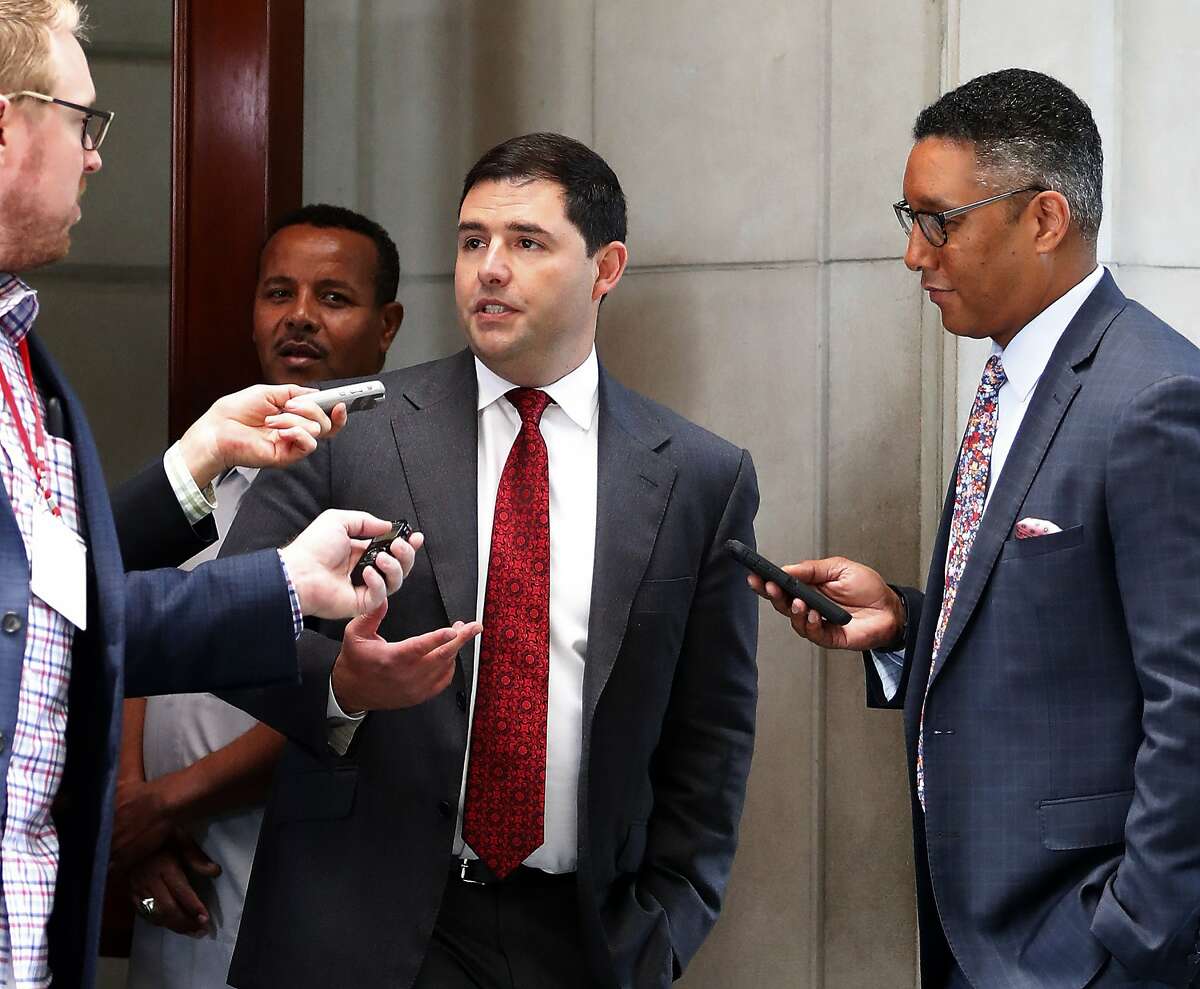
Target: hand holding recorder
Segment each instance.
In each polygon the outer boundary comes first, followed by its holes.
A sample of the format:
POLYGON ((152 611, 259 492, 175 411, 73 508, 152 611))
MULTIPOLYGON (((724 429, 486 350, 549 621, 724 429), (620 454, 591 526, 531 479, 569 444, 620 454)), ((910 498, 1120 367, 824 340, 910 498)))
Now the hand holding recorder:
POLYGON ((315 450, 318 440, 335 435, 346 422, 345 410, 324 410, 306 396, 319 394, 313 389, 295 385, 280 385, 256 385, 218 399, 180 438, 179 447, 187 467, 198 487, 203 488, 225 470, 232 467, 284 467, 302 459, 315 450))
POLYGON ((816 610, 809 608, 800 598, 790 598, 773 582, 767 582, 752 573, 747 580, 756 593, 770 601, 776 611, 790 619, 793 629, 801 636, 824 648, 862 651, 894 646, 904 629, 904 608, 899 597, 876 571, 862 564, 838 557, 792 563, 781 568, 787 574, 812 587, 849 612, 852 620, 842 627, 822 619, 816 610))

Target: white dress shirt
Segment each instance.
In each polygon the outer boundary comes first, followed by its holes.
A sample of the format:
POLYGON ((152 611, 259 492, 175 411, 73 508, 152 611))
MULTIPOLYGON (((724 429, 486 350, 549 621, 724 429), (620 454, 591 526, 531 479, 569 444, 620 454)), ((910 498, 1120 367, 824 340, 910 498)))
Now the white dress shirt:
MULTIPOLYGON (((1036 316, 1016 334, 1005 348, 993 342, 990 355, 1001 355, 1006 381, 999 391, 996 430, 993 441, 985 507, 985 513, 1038 383, 1059 340, 1085 301, 1102 279, 1105 269, 1099 264, 1090 274, 1036 316)), ((892 700, 898 688, 904 666, 902 650, 894 653, 875 650, 872 655, 887 698, 892 700)))
MULTIPOLYGON (((526 859, 524 865, 556 874, 575 870, 577 853, 577 794, 582 742, 582 695, 593 572, 597 504, 598 364, 594 349, 582 365, 544 389, 553 400, 542 415, 540 427, 548 452, 550 536, 550 631, 544 844, 526 859)), ((482 621, 495 502, 502 471, 521 426, 520 416, 504 395, 517 386, 501 378, 476 359, 478 387, 478 573, 477 618, 482 621)), ((460 836, 467 775, 465 766, 453 852, 474 859, 475 855, 460 836)), ((480 638, 476 638, 471 703, 472 721, 479 664, 480 638)))

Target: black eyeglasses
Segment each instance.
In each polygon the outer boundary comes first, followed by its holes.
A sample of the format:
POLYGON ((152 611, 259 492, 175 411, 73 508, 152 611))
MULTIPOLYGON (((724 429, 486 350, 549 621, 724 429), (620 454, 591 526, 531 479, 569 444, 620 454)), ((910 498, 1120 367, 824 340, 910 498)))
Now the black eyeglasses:
POLYGON ((946 221, 983 206, 1027 192, 1043 192, 1048 190, 1040 186, 1032 186, 997 195, 969 204, 941 212, 914 211, 904 198, 893 205, 894 212, 906 236, 910 236, 914 222, 919 226, 923 234, 930 244, 935 247, 944 246, 948 239, 946 221))
POLYGON ((4 95, 6 99, 15 99, 21 97, 26 97, 50 104, 56 104, 83 114, 81 141, 83 149, 91 151, 98 151, 115 116, 114 112, 99 109, 74 103, 32 91, 20 91, 4 95))

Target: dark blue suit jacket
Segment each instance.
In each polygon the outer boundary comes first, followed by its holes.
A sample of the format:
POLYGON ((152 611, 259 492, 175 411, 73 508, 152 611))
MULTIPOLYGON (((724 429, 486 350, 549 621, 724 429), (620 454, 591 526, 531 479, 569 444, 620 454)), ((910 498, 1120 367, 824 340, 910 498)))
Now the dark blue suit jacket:
MULTIPOLYGON (((583 699, 583 734, 578 796, 578 917, 595 986, 662 989, 686 966, 717 917, 734 851, 752 749, 757 687, 755 656, 758 607, 740 568, 722 550, 727 537, 751 542, 758 491, 750 455, 617 383, 602 370, 599 387, 597 530, 583 699)), ((317 634, 300 639, 304 688, 240 705, 291 736, 266 812, 229 980, 238 987, 409 986, 422 964, 447 879, 465 751, 474 646, 462 650, 452 688, 414 708, 369 714, 344 759, 334 756, 326 743, 325 717, 330 670, 340 644, 317 634)), ((455 357, 384 375, 388 398, 377 411, 354 416, 343 432, 300 465, 261 476, 243 501, 224 548, 233 551, 288 538, 324 508, 354 506, 387 518, 409 520, 428 539, 380 631, 393 642, 474 615, 477 601, 477 385, 473 357, 466 350, 455 357)))
MULTIPOLYGON (((123 696, 201 690, 295 679, 297 667, 290 606, 277 555, 272 551, 198 568, 194 577, 172 570, 125 575, 101 467, 82 408, 44 348, 31 336, 31 358, 40 390, 63 401, 67 439, 72 443, 82 524, 88 548, 88 629, 75 635, 71 661, 66 769, 53 814, 60 838, 61 856, 50 935, 50 959, 55 985, 90 987, 94 980, 102 893, 108 862, 123 696)), ((11 739, 16 717, 29 602, 29 564, 6 491, 0 485, 0 615, 6 616, 0 632, 0 733, 11 739)), ((7 776, 10 748, 0 750, 0 779, 7 776)), ((162 522, 161 514, 143 519, 148 529, 162 522)), ((166 516, 178 524, 179 509, 172 504, 166 516)), ((148 548, 141 562, 148 563, 155 554, 148 548)))
MULTIPOLYGON (((910 589, 906 679, 894 706, 903 703, 910 774, 914 784, 918 718, 928 682, 925 723, 926 813, 913 801, 923 968, 930 985, 948 962, 937 918, 963 971, 975 986, 991 989, 1080 989, 1113 957, 1146 985, 1186 986, 1200 971, 1200 350, 1121 292, 1107 273, 1063 334, 1036 389, 977 534, 944 639, 942 660, 930 676, 932 640, 940 606, 954 486, 952 478, 924 595, 910 589), (1063 531, 1026 540, 1012 538, 1014 524, 1025 516, 1054 521, 1063 531)), ((869 702, 885 704, 869 661, 869 702)))

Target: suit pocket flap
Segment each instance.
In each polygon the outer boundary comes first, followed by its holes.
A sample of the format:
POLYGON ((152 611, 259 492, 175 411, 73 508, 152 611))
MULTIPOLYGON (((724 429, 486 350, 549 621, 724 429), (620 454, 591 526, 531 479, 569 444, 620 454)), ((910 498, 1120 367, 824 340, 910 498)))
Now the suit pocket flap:
POLYGON ((354 766, 339 769, 310 771, 282 777, 277 781, 272 801, 274 816, 278 822, 343 818, 352 811, 359 770, 354 766))
POLYGON ((1105 794, 1041 801, 1039 805, 1040 824, 1043 844, 1050 850, 1067 850, 1123 843, 1126 819, 1133 795, 1132 789, 1105 794))

